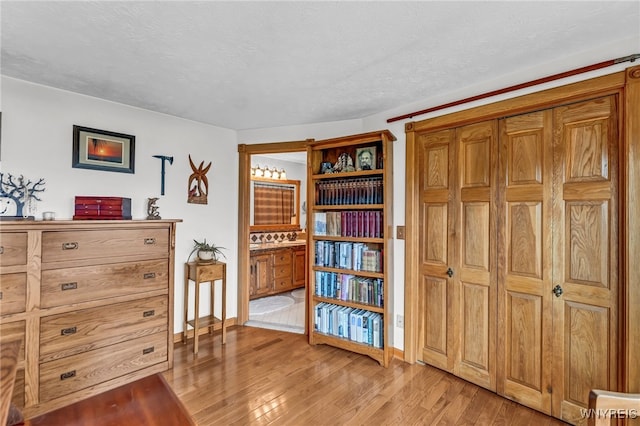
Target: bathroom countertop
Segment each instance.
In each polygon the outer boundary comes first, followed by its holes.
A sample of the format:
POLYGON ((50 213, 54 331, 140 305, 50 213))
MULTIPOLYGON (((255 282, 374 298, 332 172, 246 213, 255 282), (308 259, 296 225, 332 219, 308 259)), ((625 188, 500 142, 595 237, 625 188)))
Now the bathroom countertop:
POLYGON ((299 246, 307 245, 305 240, 298 240, 290 241, 286 241, 268 243, 250 244, 250 251, 269 250, 299 246))

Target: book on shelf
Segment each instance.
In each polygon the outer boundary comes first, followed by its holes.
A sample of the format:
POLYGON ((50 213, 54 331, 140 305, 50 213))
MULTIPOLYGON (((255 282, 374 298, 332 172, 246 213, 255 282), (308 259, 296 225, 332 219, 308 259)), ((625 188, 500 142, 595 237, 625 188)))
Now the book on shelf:
POLYGON ((327 235, 327 216, 326 212, 314 212, 314 235, 327 235))
POLYGON ((383 307, 384 301, 383 279, 379 278, 375 278, 361 277, 356 275, 322 271, 315 271, 315 281, 314 294, 320 297, 383 307))
POLYGON ((383 216, 380 210, 347 210, 341 211, 316 212, 314 215, 314 231, 316 235, 338 236, 346 237, 367 238, 383 238, 382 232, 383 228, 382 223, 383 216))
POLYGON ((321 333, 345 339, 377 348, 382 348, 384 328, 381 314, 369 311, 365 309, 360 309, 336 305, 324 302, 315 305, 315 313, 314 330, 321 333))
POLYGON ((355 179, 343 179, 321 180, 316 183, 316 205, 351 205, 374 204, 381 204, 383 200, 383 188, 382 177, 378 176, 355 179))
POLYGON ((315 243, 315 266, 326 267, 359 271, 375 272, 379 273, 383 271, 383 251, 361 242, 339 242, 333 241, 317 240, 315 243))

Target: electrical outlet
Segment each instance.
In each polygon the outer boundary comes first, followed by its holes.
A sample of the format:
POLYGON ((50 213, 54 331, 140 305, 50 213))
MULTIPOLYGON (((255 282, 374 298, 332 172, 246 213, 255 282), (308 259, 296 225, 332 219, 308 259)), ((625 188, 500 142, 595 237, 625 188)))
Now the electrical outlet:
POLYGON ((397 239, 402 240, 406 239, 405 238, 405 226, 397 226, 397 239))
POLYGON ((397 321, 396 321, 398 329, 399 328, 404 328, 404 316, 399 314, 397 316, 397 321))

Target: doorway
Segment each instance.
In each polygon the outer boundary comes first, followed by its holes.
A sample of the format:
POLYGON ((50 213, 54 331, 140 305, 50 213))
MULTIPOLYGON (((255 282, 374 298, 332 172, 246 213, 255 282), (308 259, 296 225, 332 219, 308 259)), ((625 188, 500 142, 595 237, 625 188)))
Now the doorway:
POLYGON ((306 247, 306 155, 307 141, 258 144, 250 145, 239 145, 240 166, 239 171, 239 206, 238 303, 238 324, 307 334, 307 294, 306 285, 308 278, 306 271, 306 257, 294 256, 301 250, 304 254, 306 247), (258 167, 262 170, 286 170, 286 181, 300 180, 298 201, 297 226, 273 227, 256 227, 252 222, 253 204, 252 170, 258 167), (290 286, 282 286, 282 281, 278 281, 275 265, 270 264, 268 258, 264 262, 259 250, 263 250, 267 253, 272 253, 271 262, 275 261, 273 253, 291 251, 292 255, 290 265, 292 272, 290 286), (274 284, 269 294, 255 295, 255 275, 268 276, 274 284), (276 244, 265 244, 275 240, 270 237, 275 237, 276 244))

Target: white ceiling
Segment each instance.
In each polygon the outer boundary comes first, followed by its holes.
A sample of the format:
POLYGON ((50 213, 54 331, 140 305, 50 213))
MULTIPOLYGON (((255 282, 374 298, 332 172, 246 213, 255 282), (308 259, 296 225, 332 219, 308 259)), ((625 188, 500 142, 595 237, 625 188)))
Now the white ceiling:
MULTIPOLYGON (((34 2, 2 0, 1 5, 1 71, 4 75, 218 126, 239 130, 361 118, 457 90, 463 85, 486 81, 561 60, 564 55, 577 53, 634 37, 640 41, 640 1, 492 2, 425 1, 419 2, 321 2, 119 1, 58 1, 34 2)), ((594 63, 612 58, 594 58, 594 63)))

